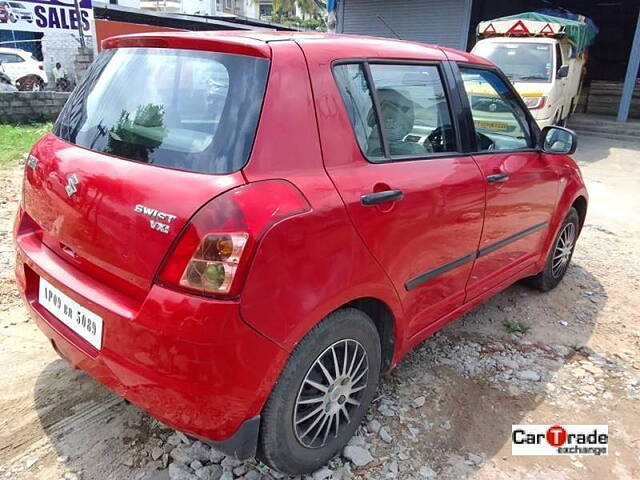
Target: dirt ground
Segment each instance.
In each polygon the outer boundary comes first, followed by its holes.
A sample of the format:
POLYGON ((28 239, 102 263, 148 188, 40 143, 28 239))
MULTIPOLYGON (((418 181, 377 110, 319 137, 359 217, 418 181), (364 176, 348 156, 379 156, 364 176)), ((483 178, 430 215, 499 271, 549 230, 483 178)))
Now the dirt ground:
MULTIPOLYGON (((569 272, 558 289, 544 295, 516 284, 426 341, 393 372, 385 376, 369 415, 352 443, 370 453, 372 460, 361 468, 340 457, 312 476, 314 480, 357 478, 378 479, 427 479, 431 478, 516 479, 542 478, 565 479, 640 479, 640 279, 640 145, 584 136, 575 157, 579 161, 591 195, 587 220, 569 272), (608 424, 611 450, 607 457, 512 457, 510 436, 512 424, 608 424), (531 328, 527 333, 515 333, 504 324, 515 320, 531 328)), ((254 461, 243 463, 225 459, 166 428, 135 407, 129 405, 83 373, 69 367, 54 351, 27 316, 14 287, 12 268, 14 255, 10 231, 18 197, 21 165, 0 175, 0 478, 41 479, 184 479, 282 478, 254 461)))

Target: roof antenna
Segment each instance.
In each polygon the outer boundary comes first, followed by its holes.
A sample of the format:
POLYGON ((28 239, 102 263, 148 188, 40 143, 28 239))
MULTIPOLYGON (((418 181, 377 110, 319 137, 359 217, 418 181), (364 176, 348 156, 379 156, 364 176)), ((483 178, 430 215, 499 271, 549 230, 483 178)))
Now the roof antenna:
POLYGON ((377 17, 395 36, 397 39, 401 40, 400 36, 392 29, 388 23, 384 20, 382 16, 378 14, 377 17))

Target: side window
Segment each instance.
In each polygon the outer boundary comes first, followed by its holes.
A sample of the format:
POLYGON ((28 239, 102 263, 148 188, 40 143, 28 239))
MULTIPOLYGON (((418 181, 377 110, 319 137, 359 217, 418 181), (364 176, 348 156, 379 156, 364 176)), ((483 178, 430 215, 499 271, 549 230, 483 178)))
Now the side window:
POLYGON ((499 76, 490 71, 462 67, 461 72, 464 85, 470 106, 476 133, 478 151, 527 149, 533 147, 530 131, 526 115, 509 88, 499 76))
POLYGON ((334 70, 335 77, 361 149, 369 160, 375 161, 414 158, 423 158, 435 153, 457 152, 457 143, 445 92, 438 68, 432 65, 408 65, 373 63, 369 65, 371 79, 367 78, 364 64, 338 65, 334 70), (375 92, 371 92, 370 83, 375 88, 375 92), (373 98, 375 93, 378 111, 373 98))
POLYGON ((7 64, 12 63, 20 63, 25 61, 22 58, 17 55, 13 54, 0 54, 0 61, 7 64))
POLYGON ((337 83, 361 150, 371 160, 384 159, 384 151, 381 141, 379 125, 367 79, 362 64, 345 64, 334 67, 334 73, 337 83))
POLYGON ((560 68, 562 67, 564 63, 563 58, 562 51, 559 44, 557 42, 555 47, 556 53, 556 66, 555 70, 557 75, 560 68))
POLYGON ((456 152, 456 140, 444 89, 437 66, 428 65, 405 65, 371 64, 370 68, 380 107, 383 128, 391 157, 423 157, 433 153, 456 152))

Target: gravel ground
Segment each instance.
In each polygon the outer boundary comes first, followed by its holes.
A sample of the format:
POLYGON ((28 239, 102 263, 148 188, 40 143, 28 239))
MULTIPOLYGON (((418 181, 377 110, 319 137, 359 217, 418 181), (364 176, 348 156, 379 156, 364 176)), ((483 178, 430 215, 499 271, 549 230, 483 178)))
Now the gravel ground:
MULTIPOLYGON (((423 343, 397 369, 385 376, 364 424, 340 457, 306 479, 320 480, 361 478, 374 479, 523 479, 544 477, 558 479, 640 478, 640 323, 639 319, 640 225, 640 144, 627 143, 584 137, 575 158, 580 162, 591 194, 590 211, 571 266, 563 283, 554 291, 544 295, 516 284, 423 343), (511 424, 609 424, 610 452, 606 457, 512 457, 510 447, 511 424)), ((253 461, 239 462, 171 430, 103 388, 99 383, 60 360, 27 316, 14 287, 12 269, 14 255, 10 232, 18 195, 21 165, 0 175, 0 478, 49 479, 242 479, 249 480, 286 478, 253 461)))

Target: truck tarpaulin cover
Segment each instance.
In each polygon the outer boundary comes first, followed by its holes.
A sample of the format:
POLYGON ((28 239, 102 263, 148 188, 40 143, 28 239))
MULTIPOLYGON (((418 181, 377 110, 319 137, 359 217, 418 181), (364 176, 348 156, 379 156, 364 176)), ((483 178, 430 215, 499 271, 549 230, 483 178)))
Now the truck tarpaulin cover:
POLYGON ((592 43, 597 33, 597 29, 592 24, 592 22, 586 23, 558 16, 554 16, 535 12, 524 12, 519 14, 492 19, 494 21, 517 20, 527 20, 552 23, 556 23, 564 26, 568 38, 575 46, 579 53, 585 51, 592 43))

